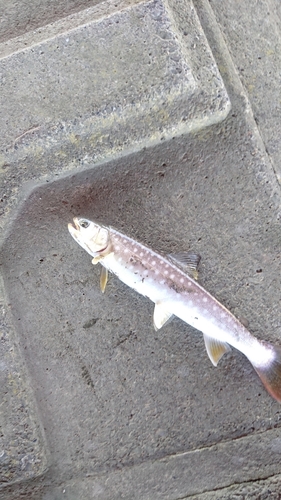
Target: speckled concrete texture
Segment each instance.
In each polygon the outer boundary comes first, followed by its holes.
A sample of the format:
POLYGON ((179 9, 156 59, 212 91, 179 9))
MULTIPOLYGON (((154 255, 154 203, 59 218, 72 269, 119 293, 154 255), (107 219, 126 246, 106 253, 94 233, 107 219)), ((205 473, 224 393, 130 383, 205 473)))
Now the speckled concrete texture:
MULTIPOLYGON (((90 257, 71 239, 66 226, 74 215, 82 215, 112 226, 162 252, 168 253, 190 249, 201 254, 199 282, 245 323, 256 337, 280 344, 280 189, 273 156, 269 156, 263 128, 257 126, 255 106, 236 65, 234 36, 227 26, 227 13, 235 10, 230 0, 228 12, 214 1, 154 2, 106 2, 71 15, 35 33, 36 42, 31 43, 30 32, 22 37, 29 42, 24 50, 20 39, 2 46, 2 110, 1 168, 2 244, 1 253, 3 321, 0 338, 1 359, 0 452, 0 499, 13 500, 20 498, 52 500, 102 499, 171 500, 190 498, 201 500, 226 499, 277 499, 281 488, 281 407, 265 391, 246 358, 234 350, 223 358, 216 370, 209 362, 200 333, 176 319, 155 333, 152 323, 153 305, 111 276, 105 294, 99 292, 99 269, 92 266, 90 257)), ((257 28, 254 14, 241 9, 239 14, 248 28, 245 39, 257 28)))
POLYGON ((42 27, 49 23, 54 23, 56 20, 96 5, 102 2, 102 0, 92 0, 85 2, 82 0, 69 0, 66 2, 60 2, 56 0, 33 0, 32 2, 15 0, 1 0, 0 5, 0 15, 1 19, 0 30, 0 42, 7 41, 11 39, 42 27))
POLYGON ((1 401, 0 424, 1 431, 0 474, 0 485, 12 483, 36 477, 46 471, 47 467, 48 456, 43 430, 38 416, 36 404, 30 382, 25 363, 20 353, 16 338, 12 336, 13 324, 11 316, 7 310, 7 304, 1 303, 3 314, 1 322, 0 351, 0 395, 1 401))

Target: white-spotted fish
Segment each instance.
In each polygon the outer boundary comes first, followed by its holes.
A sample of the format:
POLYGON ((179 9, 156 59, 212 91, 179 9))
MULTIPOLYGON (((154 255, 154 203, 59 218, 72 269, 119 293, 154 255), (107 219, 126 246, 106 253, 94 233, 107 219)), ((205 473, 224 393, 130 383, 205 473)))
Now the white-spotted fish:
POLYGON ((269 393, 281 403, 281 347, 275 346, 267 342, 258 340, 221 304, 196 282, 197 268, 200 257, 194 254, 185 253, 163 256, 110 227, 105 227, 83 218, 73 218, 74 224, 67 224, 72 237, 93 257, 92 264, 102 263, 102 268, 100 284, 103 293, 105 289, 109 271, 117 275, 120 280, 155 303, 154 316, 154 329, 159 329, 174 315, 203 333, 206 349, 212 363, 216 366, 221 358, 232 346, 242 352, 250 361, 269 393))

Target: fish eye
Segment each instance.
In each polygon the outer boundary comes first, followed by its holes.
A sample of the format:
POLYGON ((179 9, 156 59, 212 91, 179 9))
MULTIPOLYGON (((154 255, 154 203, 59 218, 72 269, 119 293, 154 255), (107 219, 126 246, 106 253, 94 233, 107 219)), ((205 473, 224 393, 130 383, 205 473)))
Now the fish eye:
POLYGON ((84 220, 79 221, 79 225, 83 228, 88 228, 90 224, 88 221, 83 219, 84 220))

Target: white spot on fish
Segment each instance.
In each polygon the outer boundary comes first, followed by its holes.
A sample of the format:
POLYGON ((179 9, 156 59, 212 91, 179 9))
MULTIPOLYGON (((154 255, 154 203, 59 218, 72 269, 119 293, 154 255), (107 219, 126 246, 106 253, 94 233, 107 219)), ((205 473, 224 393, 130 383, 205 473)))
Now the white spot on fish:
POLYGON ((192 284, 189 280, 188 285, 189 286, 193 285, 192 284))
POLYGON ((166 271, 165 269, 164 274, 167 275, 168 273, 167 269, 166 271))
POLYGON ((205 304, 208 300, 207 297, 203 297, 203 301, 205 304))
POLYGON ((218 308, 215 304, 213 307, 213 311, 216 311, 218 308))
POLYGON ((175 277, 174 273, 173 275, 172 273, 170 276, 170 279, 174 279, 175 277))
POLYGON ((126 254, 130 251, 126 248, 124 250, 125 255, 126 254))
POLYGON ((115 248, 116 251, 119 251, 120 250, 120 246, 118 245, 116 245, 115 248))
POLYGON ((140 257, 143 257, 144 253, 143 255, 143 252, 140 252, 140 257))
POLYGON ((180 278, 180 282, 183 283, 184 282, 184 278, 180 278))
POLYGON ((137 253, 137 248, 135 248, 137 247, 133 248, 133 252, 136 253, 137 253))
POLYGON ((160 283, 162 286, 165 282, 165 280, 161 280, 160 283))
POLYGON ((156 261, 154 260, 150 263, 154 266, 156 263, 156 261))

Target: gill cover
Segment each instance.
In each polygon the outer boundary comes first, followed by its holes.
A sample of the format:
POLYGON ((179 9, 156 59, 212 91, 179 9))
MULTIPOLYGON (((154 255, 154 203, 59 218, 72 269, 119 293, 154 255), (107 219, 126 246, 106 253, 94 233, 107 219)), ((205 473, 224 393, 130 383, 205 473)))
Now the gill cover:
POLYGON ((109 230, 87 219, 74 217, 76 218, 73 219, 74 225, 69 222, 68 227, 70 233, 76 242, 85 250, 94 257, 98 256, 101 253, 108 249, 109 243, 109 230))

